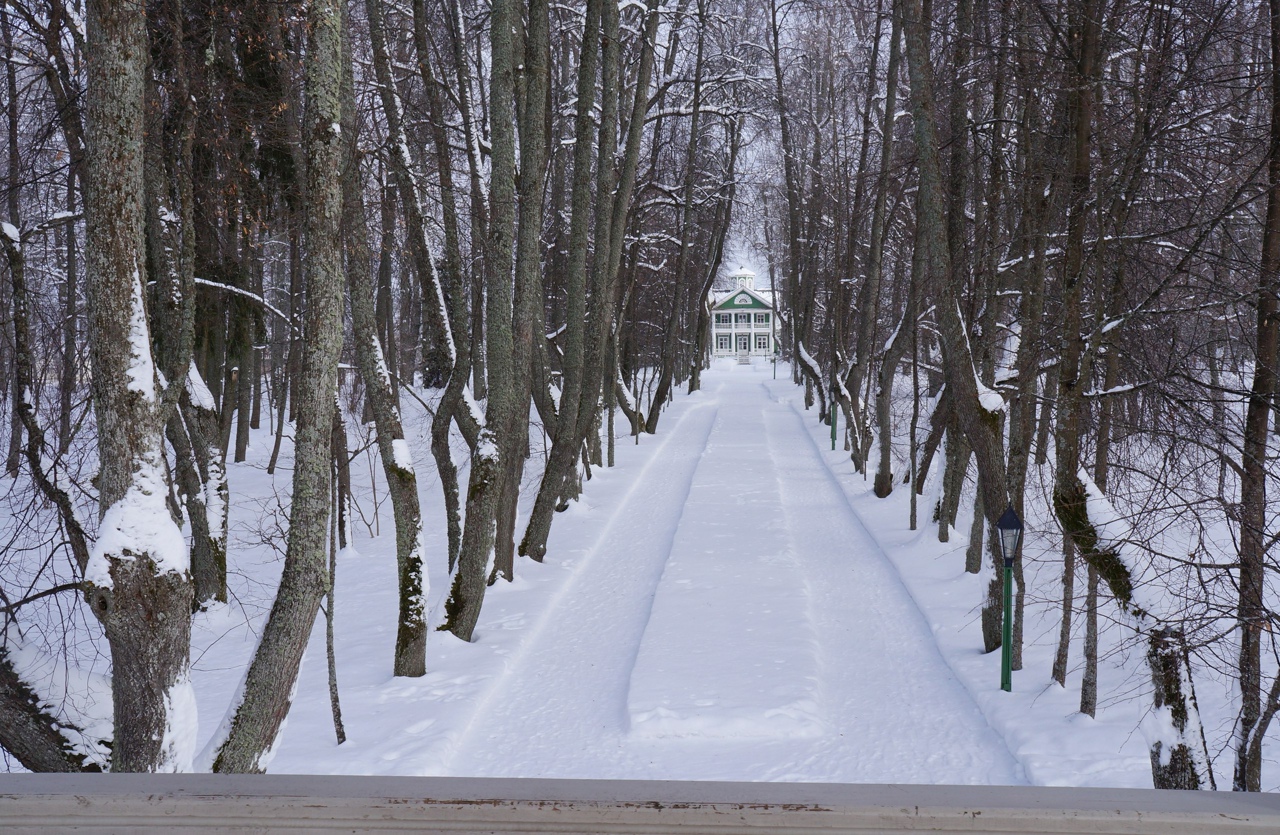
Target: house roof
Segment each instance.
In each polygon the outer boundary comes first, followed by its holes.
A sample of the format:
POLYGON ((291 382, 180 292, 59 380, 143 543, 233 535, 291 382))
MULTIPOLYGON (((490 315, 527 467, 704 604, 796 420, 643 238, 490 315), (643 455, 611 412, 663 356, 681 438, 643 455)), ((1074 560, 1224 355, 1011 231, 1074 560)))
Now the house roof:
POLYGON ((712 310, 749 310, 760 309, 773 310, 772 301, 760 292, 746 287, 740 287, 722 295, 713 302, 712 310), (741 303, 736 300, 743 296, 750 298, 749 302, 741 303))

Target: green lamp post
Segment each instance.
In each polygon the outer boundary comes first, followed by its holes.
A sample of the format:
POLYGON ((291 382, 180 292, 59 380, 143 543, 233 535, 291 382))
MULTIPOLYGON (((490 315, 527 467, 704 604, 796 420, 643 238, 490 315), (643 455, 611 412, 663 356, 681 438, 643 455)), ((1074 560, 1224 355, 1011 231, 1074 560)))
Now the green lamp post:
POLYGON ((1003 590, 1002 664, 1001 681, 1001 689, 1011 693, 1012 635, 1012 601, 1013 565, 1023 533, 1023 524, 1011 503, 998 520, 996 524, 997 539, 1003 560, 1004 575, 1003 590))

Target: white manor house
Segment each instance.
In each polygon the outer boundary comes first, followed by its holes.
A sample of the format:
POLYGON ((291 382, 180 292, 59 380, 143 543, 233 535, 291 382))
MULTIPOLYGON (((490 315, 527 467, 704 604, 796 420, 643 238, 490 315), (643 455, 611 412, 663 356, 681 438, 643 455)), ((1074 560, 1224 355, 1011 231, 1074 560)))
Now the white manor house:
POLYGON ((740 358, 773 356, 775 348, 775 322, 771 291, 766 295, 754 288, 755 274, 743 267, 730 276, 735 289, 717 294, 712 298, 713 357, 736 356, 740 358))

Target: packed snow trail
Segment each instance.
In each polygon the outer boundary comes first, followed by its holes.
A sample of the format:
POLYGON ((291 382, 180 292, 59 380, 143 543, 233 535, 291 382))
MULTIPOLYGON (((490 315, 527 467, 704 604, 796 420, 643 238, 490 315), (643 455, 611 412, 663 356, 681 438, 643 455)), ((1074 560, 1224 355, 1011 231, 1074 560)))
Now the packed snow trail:
MULTIPOLYGON (((770 381, 764 369, 724 368, 706 375, 707 390, 680 402, 617 506, 609 507, 599 534, 496 680, 441 762, 442 772, 455 775, 1008 784, 1026 782, 1017 764, 940 655, 931 631, 887 558, 858 520, 819 454, 802 416, 790 404, 796 391, 788 381, 770 381)), ((570 513, 553 534, 547 561, 557 560, 557 541, 575 521, 570 513)))

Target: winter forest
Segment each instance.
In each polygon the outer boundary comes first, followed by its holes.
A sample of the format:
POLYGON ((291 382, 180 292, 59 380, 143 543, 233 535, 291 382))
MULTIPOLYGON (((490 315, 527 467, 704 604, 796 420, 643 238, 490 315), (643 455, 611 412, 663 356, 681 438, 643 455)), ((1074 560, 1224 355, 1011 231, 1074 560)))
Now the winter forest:
MULTIPOLYGON (((527 735, 590 735, 522 682, 563 677, 527 647, 618 646, 624 738, 727 758, 740 738, 761 739, 762 762, 807 738, 835 753, 833 671, 860 666, 824 648, 824 618, 869 612, 840 561, 874 552, 920 628, 909 636, 848 626, 873 693, 879 664, 919 644, 968 707, 952 708, 922 679, 915 697, 946 727, 970 711, 1011 764, 1007 772, 870 772, 865 782, 1014 782, 1260 791, 1280 788, 1280 671, 1276 427, 1280 399, 1280 0, 568 0, 3 0, 3 170, 0 236, 0 759, 6 771, 135 771, 469 773, 479 721, 504 709, 527 735), (776 569, 769 594, 737 594, 739 574, 689 569, 683 552, 726 555, 732 538, 699 526, 773 514, 792 520, 867 519, 866 525, 777 547, 800 568, 776 569), (773 311, 774 357, 713 358, 714 304, 746 263, 773 311), (994 523, 1011 506, 1027 526, 1011 572, 1013 693, 997 690, 1007 576, 994 523), (748 664, 663 666, 702 639, 716 658, 768 657, 790 688, 774 710, 748 664), (699 677, 716 673, 723 724, 687 720, 663 688, 699 677), (795 437, 733 471, 721 437, 756 444, 791 418, 795 437), (691 619, 722 611, 744 627, 715 645, 691 619), (761 411, 760 427, 729 434, 733 409, 761 411), (671 527, 649 574, 647 532, 671 527), (775 498, 743 505, 757 477, 775 498), (676 603, 693 587, 720 603, 676 603), (727 486, 699 488, 714 464, 727 486)), ((785 769, 774 761, 753 772, 671 771, 657 777, 857 781, 861 771, 785 769)), ((537 776, 533 758, 486 749, 496 773, 537 776)), ((955 753, 970 745, 941 731, 933 740, 955 753)), ((556 773, 616 776, 582 762, 556 773)), ((591 692, 590 676, 560 684, 591 692)))

